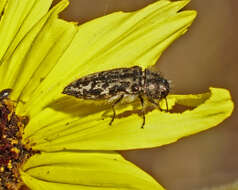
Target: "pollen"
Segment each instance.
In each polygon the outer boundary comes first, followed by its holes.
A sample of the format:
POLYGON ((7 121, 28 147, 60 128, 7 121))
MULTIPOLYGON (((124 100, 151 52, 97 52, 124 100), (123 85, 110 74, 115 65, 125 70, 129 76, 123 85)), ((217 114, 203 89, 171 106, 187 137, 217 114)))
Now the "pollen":
POLYGON ((30 157, 35 153, 31 148, 27 148, 27 145, 22 144, 22 137, 24 128, 27 124, 28 118, 24 116, 20 116, 16 115, 15 110, 16 103, 8 98, 9 97, 0 98, 0 150, 1 154, 0 155, 0 190, 14 190, 21 189, 24 185, 20 177, 19 170, 24 162, 30 157))

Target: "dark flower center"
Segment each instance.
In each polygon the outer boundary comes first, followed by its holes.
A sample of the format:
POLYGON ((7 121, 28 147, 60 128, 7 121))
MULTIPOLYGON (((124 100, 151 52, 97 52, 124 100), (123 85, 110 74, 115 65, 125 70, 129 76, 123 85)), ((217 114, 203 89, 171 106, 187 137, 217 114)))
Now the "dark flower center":
MULTIPOLYGON (((0 98, 0 190, 9 190, 24 189, 25 187, 20 177, 19 170, 22 165, 28 158, 34 154, 34 152, 31 148, 27 148, 26 145, 22 144, 22 136, 24 128, 28 122, 28 117, 16 115, 15 110, 15 103, 6 96, 0 98)), ((2 91, 0 94, 6 95, 2 91)))

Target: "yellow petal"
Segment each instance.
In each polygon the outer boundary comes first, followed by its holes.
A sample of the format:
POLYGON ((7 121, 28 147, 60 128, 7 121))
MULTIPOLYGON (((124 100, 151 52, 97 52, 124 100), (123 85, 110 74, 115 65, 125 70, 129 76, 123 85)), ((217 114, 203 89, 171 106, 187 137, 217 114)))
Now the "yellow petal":
MULTIPOLYGON (((193 110, 189 109, 181 113, 176 113, 160 112, 157 108, 146 114, 146 124, 144 129, 141 128, 142 118, 137 114, 132 114, 120 118, 116 118, 112 126, 108 126, 112 115, 105 116, 105 111, 100 111, 98 107, 102 110, 106 108, 97 105, 85 104, 77 105, 77 102, 71 102, 71 104, 61 102, 61 106, 53 109, 48 109, 41 115, 30 121, 29 125, 26 129, 25 134, 25 141, 29 140, 34 144, 33 148, 37 150, 47 151, 66 150, 64 149, 75 150, 119 150, 154 147, 174 142, 182 137, 197 133, 215 126, 231 115, 233 108, 233 104, 228 90, 217 88, 210 88, 210 93, 195 95, 172 95, 168 98, 169 102, 185 105, 192 107, 196 106, 193 110), (95 112, 89 116, 85 115, 89 110, 94 110, 95 112), (51 118, 44 121, 47 115, 51 118), (67 114, 69 108, 73 109, 67 114), (65 116, 61 113, 66 111, 65 116)), ((117 108, 118 115, 131 109, 128 107, 123 106, 117 108)), ((106 112, 111 112, 110 107, 106 112)))
POLYGON ((41 64, 45 64, 44 67, 44 71, 49 72, 52 67, 52 64, 55 65, 55 62, 46 65, 44 61, 46 57, 51 60, 52 55, 47 54, 48 52, 55 53, 55 49, 57 49, 57 52, 62 52, 62 49, 64 50, 67 45, 68 41, 67 40, 63 41, 59 40, 62 47, 60 49, 55 40, 51 40, 52 36, 52 32, 54 35, 54 39, 59 39, 62 33, 67 33, 66 31, 71 29, 72 34, 72 25, 62 21, 56 20, 57 14, 67 5, 67 1, 62 1, 38 22, 36 26, 33 27, 31 31, 22 41, 18 46, 13 55, 1 65, 1 71, 4 76, 1 81, 1 89, 10 88, 14 89, 12 95, 12 99, 17 99, 20 94, 25 86, 30 80, 32 77, 34 80, 34 74, 38 74, 37 79, 42 80, 43 74, 39 75, 36 69, 42 69, 41 64), (55 31, 58 31, 57 35, 55 31), (49 27, 48 25, 52 25, 49 27), (52 22, 57 21, 59 22, 52 22), (41 51, 38 50, 41 49, 41 51))
POLYGON ((65 152, 45 153, 37 154, 30 158, 24 165, 21 174, 23 181, 33 190, 51 189, 52 190, 79 189, 85 190, 98 189, 113 190, 117 189, 128 190, 132 189, 143 190, 161 190, 163 189, 153 178, 118 154, 113 152, 95 152, 85 151, 81 152, 65 152))
MULTIPOLYGON (((2 13, 4 9, 6 6, 7 0, 1 0, 0 3, 0 12, 2 13)), ((1 14, 0 19, 2 16, 1 14)))
POLYGON ((51 4, 52 0, 46 0, 42 1, 38 0, 22 0, 18 1, 14 0, 2 0, 0 3, 0 11, 4 9, 4 13, 1 18, 0 27, 0 43, 1 41, 0 57, 1 63, 3 58, 7 58, 13 51, 26 34, 32 27, 33 25, 37 23, 42 16, 47 12, 51 4))
MULTIPOLYGON (((187 30, 187 28, 192 22, 196 15, 196 11, 187 11, 177 12, 189 2, 188 0, 175 2, 165 1, 159 1, 141 10, 129 13, 118 12, 94 20, 78 27, 78 31, 66 51, 55 55, 60 58, 57 63, 48 75, 37 87, 28 85, 22 93, 20 98, 22 102, 26 102, 24 113, 32 117, 36 116, 39 112, 54 101, 62 97, 61 93, 63 88, 69 83, 80 76, 88 74, 93 72, 105 70, 117 67, 129 67, 135 65, 139 65, 143 67, 149 66, 154 64, 164 49, 187 30), (31 91, 32 93, 25 93, 25 91, 31 91), (34 88, 34 91, 28 89, 34 88)), ((38 53, 44 55, 44 50, 38 47, 38 53)), ((46 56, 44 61, 48 63, 50 62, 46 56)), ((31 59, 38 60, 37 58, 31 57, 31 59)), ((23 64, 27 66, 28 62, 23 64)), ((59 31, 55 31, 57 34, 59 31)))

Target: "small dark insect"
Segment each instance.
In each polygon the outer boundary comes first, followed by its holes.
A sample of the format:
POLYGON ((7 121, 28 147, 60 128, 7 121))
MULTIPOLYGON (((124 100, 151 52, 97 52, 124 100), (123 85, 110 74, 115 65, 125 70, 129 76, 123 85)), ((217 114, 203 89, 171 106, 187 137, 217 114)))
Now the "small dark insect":
MULTIPOLYGON (((168 95, 170 89, 169 86, 169 82, 158 74, 147 69, 143 71, 141 67, 136 66, 129 68, 121 68, 109 70, 91 74, 84 77, 80 78, 72 83, 65 87, 62 93, 73 96, 83 99, 90 99, 92 100, 107 99, 114 102, 112 104, 113 116, 109 124, 111 125, 116 115, 115 109, 115 105, 119 103, 123 98, 128 98, 128 97, 132 100, 139 98, 142 106, 142 110, 141 110, 143 118, 142 129, 145 124, 145 120, 144 101, 143 96, 147 97, 148 101, 155 105, 161 110, 158 103, 154 100, 160 100, 164 98, 168 95)), ((167 101, 166 99, 167 111, 168 109, 167 101)))
POLYGON ((8 97, 12 91, 12 89, 5 89, 1 91, 0 92, 0 100, 2 100, 8 97))

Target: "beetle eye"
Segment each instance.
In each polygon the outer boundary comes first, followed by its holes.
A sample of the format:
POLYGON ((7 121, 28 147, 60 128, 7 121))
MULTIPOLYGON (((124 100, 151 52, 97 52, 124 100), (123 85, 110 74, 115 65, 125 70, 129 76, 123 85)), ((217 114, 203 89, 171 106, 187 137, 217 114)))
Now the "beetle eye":
POLYGON ((166 92, 167 90, 168 89, 164 86, 166 85, 161 84, 160 83, 159 88, 161 92, 166 92))

